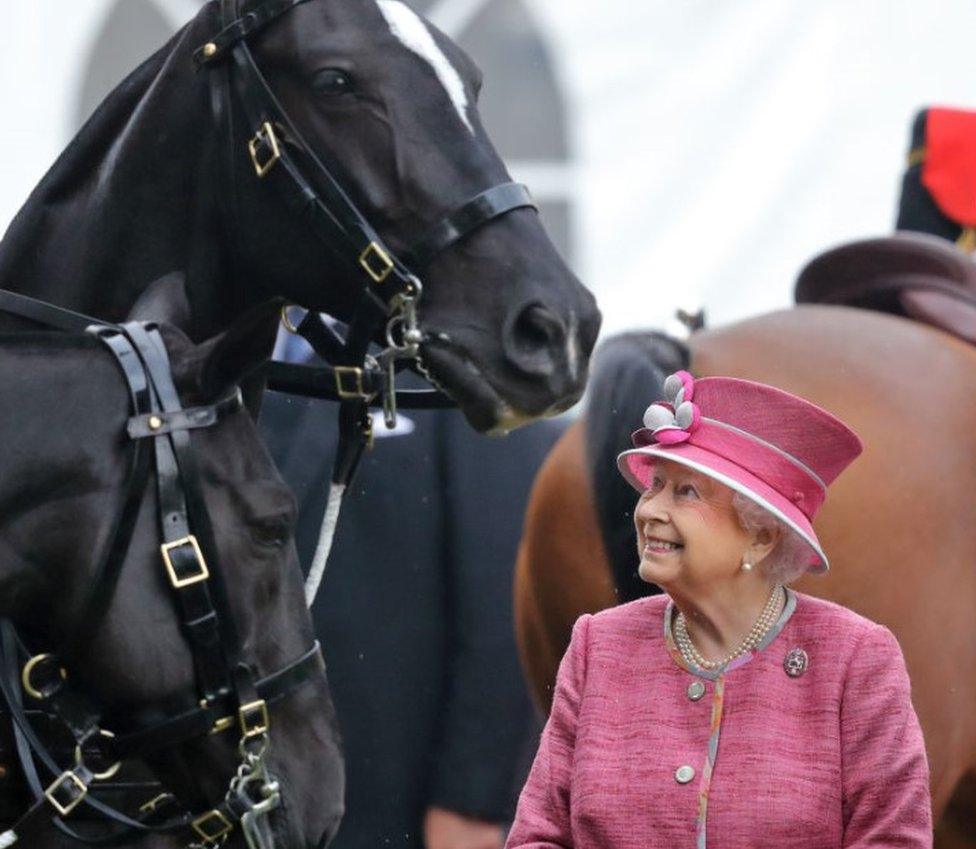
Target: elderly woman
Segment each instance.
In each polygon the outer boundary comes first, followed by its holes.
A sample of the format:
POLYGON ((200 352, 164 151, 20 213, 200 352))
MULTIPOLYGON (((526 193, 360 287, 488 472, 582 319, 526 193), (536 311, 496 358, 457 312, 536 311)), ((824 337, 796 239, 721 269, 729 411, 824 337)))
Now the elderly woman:
POLYGON ((664 384, 668 404, 651 404, 631 449, 618 458, 620 471, 641 494, 635 512, 641 577, 667 592, 579 619, 558 675, 553 707, 507 843, 507 849, 683 849, 807 849, 911 848, 932 846, 927 760, 902 654, 893 635, 885 628, 835 604, 793 591, 784 586, 806 571, 825 572, 829 565, 811 524, 830 484, 862 450, 856 435, 832 415, 801 399, 760 383, 719 377, 696 380, 680 371, 664 384))

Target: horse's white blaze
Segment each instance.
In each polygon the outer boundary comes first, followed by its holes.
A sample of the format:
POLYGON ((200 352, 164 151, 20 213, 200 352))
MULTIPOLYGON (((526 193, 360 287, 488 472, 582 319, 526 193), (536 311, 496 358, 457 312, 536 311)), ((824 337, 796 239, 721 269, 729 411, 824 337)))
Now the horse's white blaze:
POLYGON ((412 10, 400 0, 377 0, 377 4, 387 22, 392 34, 410 50, 430 64, 447 93, 459 116, 464 124, 473 135, 474 130, 467 113, 468 101, 463 82, 458 72, 437 44, 423 20, 412 10))
POLYGON ((578 321, 575 312, 570 309, 567 336, 567 364, 571 379, 576 381, 579 371, 579 353, 577 333, 578 331, 578 321))

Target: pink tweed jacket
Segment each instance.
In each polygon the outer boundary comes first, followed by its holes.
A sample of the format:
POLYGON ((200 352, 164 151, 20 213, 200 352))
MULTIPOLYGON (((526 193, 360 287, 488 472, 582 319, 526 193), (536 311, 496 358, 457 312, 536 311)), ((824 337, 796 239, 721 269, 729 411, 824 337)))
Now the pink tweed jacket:
POLYGON ((522 793, 506 849, 793 849, 921 849, 932 845, 928 768, 921 731, 910 699, 910 685, 898 642, 887 629, 833 603, 789 591, 787 604, 775 628, 758 648, 718 673, 687 666, 674 645, 670 629, 674 606, 666 595, 645 599, 579 619, 558 675, 552 710, 530 775, 522 793))

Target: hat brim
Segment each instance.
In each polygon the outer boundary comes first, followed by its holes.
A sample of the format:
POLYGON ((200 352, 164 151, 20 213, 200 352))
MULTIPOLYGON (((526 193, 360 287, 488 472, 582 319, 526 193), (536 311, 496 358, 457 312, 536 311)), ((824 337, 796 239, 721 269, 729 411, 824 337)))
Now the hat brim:
POLYGON ((697 446, 682 443, 672 446, 652 445, 624 451, 617 458, 618 469, 627 481, 640 493, 648 488, 648 478, 653 468, 655 458, 669 460, 700 472, 748 498, 771 514, 799 536, 810 550, 811 559, 808 571, 822 574, 829 570, 829 563, 809 519, 795 504, 749 471, 727 459, 697 446))

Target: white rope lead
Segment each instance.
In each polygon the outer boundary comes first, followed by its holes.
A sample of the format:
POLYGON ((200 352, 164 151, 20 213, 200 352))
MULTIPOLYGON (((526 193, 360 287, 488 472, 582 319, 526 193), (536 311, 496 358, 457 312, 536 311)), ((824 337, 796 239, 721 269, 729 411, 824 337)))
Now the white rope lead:
POLYGON ((310 609, 314 602, 325 572, 335 533, 345 489, 345 484, 331 483, 329 494, 312 563, 305 584, 305 596, 307 605, 310 609))
POLYGON ((19 840, 17 835, 13 830, 8 830, 0 833, 0 849, 8 849, 6 848, 12 846, 19 840))

